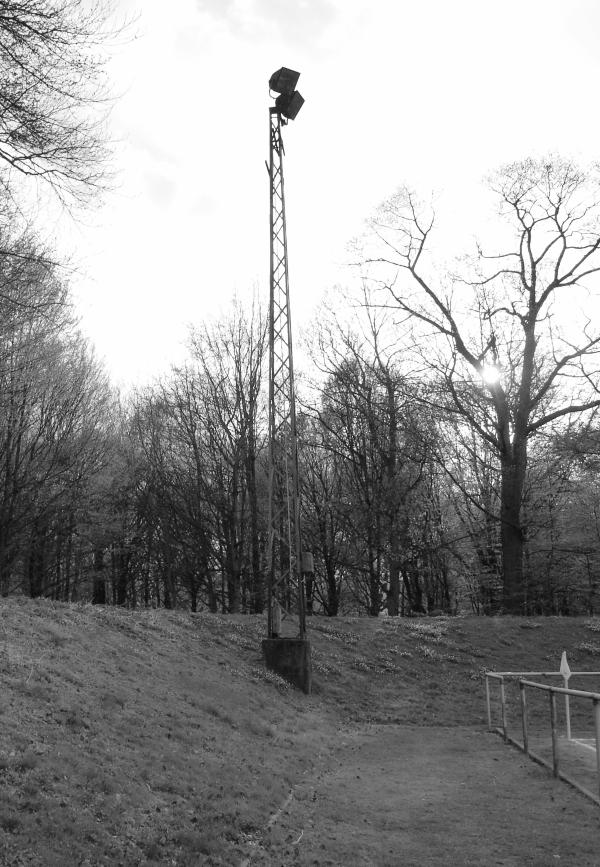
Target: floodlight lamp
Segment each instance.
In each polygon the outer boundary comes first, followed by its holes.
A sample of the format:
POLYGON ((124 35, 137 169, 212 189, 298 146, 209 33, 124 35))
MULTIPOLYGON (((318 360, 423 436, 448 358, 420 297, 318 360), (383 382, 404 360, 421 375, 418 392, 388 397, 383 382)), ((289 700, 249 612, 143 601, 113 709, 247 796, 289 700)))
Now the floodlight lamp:
POLYGON ((280 94, 292 94, 296 87, 300 74, 299 73, 284 67, 274 72, 269 81, 269 89, 280 94))
POLYGON ((282 94, 276 98, 275 104, 277 111, 289 120, 294 120, 305 101, 298 91, 294 91, 290 94, 282 94))

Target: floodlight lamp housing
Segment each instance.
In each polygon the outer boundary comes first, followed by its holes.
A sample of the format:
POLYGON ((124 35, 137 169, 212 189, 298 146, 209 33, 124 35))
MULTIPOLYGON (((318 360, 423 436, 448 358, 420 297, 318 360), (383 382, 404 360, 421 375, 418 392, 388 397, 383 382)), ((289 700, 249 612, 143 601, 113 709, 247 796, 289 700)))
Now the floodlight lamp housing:
POLYGON ((294 91, 290 94, 282 94, 276 98, 275 104, 277 111, 282 115, 289 120, 294 120, 305 101, 298 91, 294 91))
POLYGON ((269 89, 280 94, 291 94, 294 92, 300 76, 300 73, 284 67, 274 72, 269 81, 269 89))

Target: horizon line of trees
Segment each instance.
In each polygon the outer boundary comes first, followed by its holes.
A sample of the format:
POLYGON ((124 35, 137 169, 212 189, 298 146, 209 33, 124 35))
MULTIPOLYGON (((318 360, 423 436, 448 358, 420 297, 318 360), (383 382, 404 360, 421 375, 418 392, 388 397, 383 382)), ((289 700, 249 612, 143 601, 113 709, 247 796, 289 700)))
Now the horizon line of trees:
MULTIPOLYGON (((229 314, 190 333, 188 362, 121 402, 79 332, 60 268, 26 236, 3 243, 15 253, 0 259, 4 327, 0 339, 0 594, 23 593, 58 600, 260 614, 266 605, 265 563, 268 484, 265 376, 267 321, 257 302, 247 309, 235 301, 229 314)), ((312 348, 313 382, 304 377, 298 415, 303 543, 314 554, 315 572, 309 598, 311 614, 411 615, 435 612, 493 614, 505 611, 501 529, 502 470, 497 453, 468 420, 448 410, 443 378, 409 370, 405 356, 409 335, 389 326, 388 312, 366 302, 363 294, 361 331, 324 312, 312 348)), ((600 434, 592 416, 583 423, 558 423, 530 447, 522 508, 524 526, 524 614, 596 613, 596 573, 600 562, 600 434)), ((462 400, 480 401, 485 384, 464 384, 462 400)))

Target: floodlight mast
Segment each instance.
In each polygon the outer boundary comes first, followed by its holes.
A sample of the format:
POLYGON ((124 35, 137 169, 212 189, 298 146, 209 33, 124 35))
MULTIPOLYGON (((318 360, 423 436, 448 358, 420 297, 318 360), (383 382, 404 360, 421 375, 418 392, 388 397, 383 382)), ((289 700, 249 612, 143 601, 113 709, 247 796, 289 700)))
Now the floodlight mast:
POLYGON ((304 585, 302 571, 299 482, 293 355, 289 284, 283 166, 284 151, 281 131, 287 120, 295 118, 304 100, 295 89, 299 74, 283 67, 271 76, 269 88, 279 93, 275 105, 269 108, 270 131, 269 135, 270 159, 268 168, 270 179, 270 282, 269 327, 269 528, 267 559, 268 618, 268 638, 281 637, 280 611, 297 613, 299 626, 298 637, 304 638, 306 629, 304 585))

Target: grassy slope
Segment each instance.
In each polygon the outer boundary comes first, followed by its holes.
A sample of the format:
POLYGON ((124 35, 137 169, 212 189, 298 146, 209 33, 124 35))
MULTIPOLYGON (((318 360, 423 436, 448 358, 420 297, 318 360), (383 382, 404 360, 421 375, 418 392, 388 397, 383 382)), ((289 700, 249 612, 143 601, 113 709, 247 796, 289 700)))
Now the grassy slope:
POLYGON ((311 625, 315 693, 308 699, 263 670, 260 653, 263 618, 129 611, 11 599, 2 601, 0 656, 2 687, 0 738, 0 863, 52 865, 239 864, 273 812, 281 805, 291 787, 332 755, 341 728, 361 722, 399 722, 423 725, 482 725, 484 721, 483 669, 557 668, 561 651, 566 648, 572 669, 600 668, 600 639, 597 621, 556 619, 315 620, 311 625))

